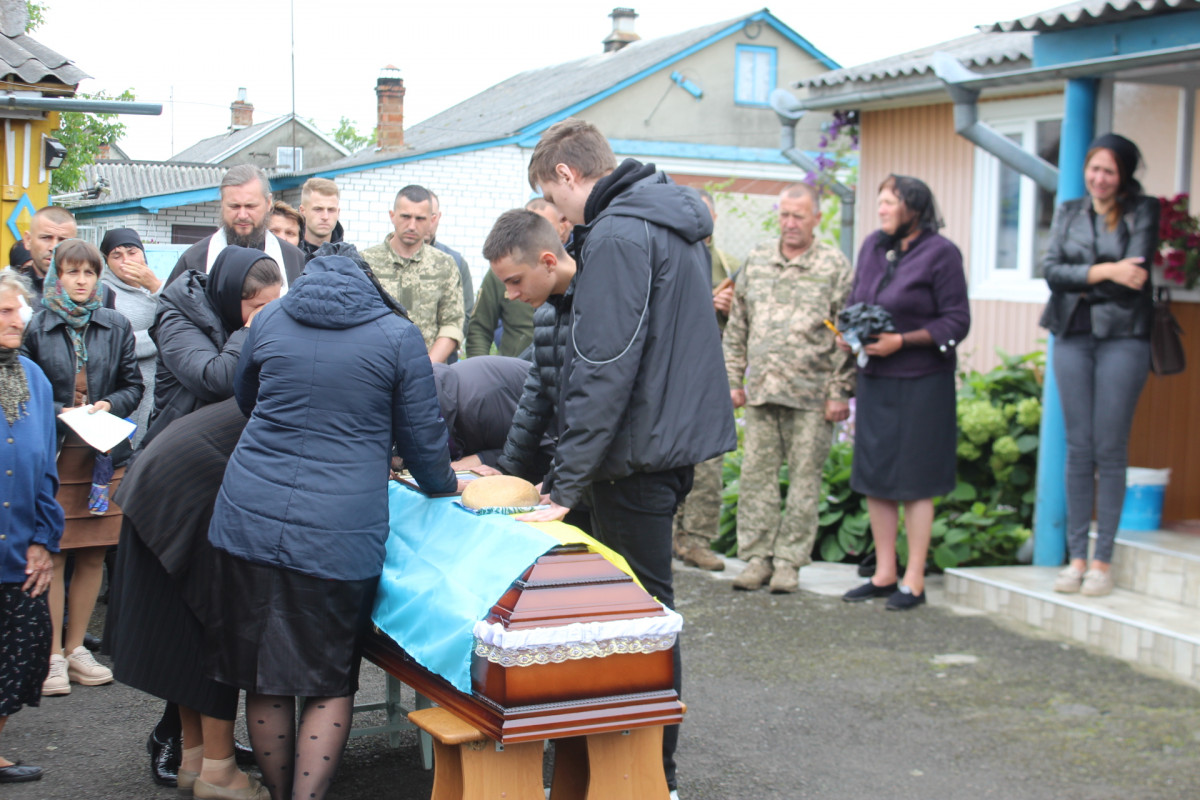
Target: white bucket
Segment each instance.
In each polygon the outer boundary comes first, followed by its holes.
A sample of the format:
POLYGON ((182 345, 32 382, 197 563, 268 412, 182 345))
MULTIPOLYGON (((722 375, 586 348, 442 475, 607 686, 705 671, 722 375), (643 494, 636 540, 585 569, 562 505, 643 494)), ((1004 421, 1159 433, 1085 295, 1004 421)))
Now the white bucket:
POLYGON ((1127 487, 1134 486, 1164 486, 1168 485, 1171 470, 1169 468, 1159 469, 1128 467, 1127 472, 1127 487))
POLYGON ((1169 481, 1170 469, 1155 469, 1131 467, 1127 469, 1127 487, 1119 526, 1121 530, 1142 531, 1159 530, 1166 487, 1169 481))

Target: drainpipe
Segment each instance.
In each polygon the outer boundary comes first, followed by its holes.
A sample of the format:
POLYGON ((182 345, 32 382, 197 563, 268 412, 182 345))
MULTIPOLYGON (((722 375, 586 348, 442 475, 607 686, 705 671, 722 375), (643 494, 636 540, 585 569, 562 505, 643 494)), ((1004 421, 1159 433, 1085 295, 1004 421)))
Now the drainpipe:
POLYGON ((963 81, 982 77, 962 66, 958 60, 947 53, 937 52, 932 55, 931 60, 934 72, 945 85, 954 103, 954 119, 956 132, 1019 173, 1033 179, 1039 186, 1048 191, 1055 191, 1058 186, 1059 170, 1053 165, 1021 147, 979 120, 977 102, 981 90, 967 88, 957 85, 963 81))
MULTIPOLYGON (((1066 491, 1066 440, 1064 419, 1053 367, 1055 337, 1048 337, 1045 379, 1043 385, 1042 412, 1037 471, 1033 563, 1038 566, 1060 566, 1066 554, 1067 516, 1066 491)), ((1059 161, 1061 167, 1056 200, 1060 203, 1083 196, 1085 191, 1083 172, 1087 149, 1094 136, 1094 121, 1097 104, 1097 80, 1084 78, 1069 80, 1064 99, 1064 117, 1061 131, 1059 161)))
MULTIPOLYGON (((795 133, 796 125, 806 112, 798 107, 796 99, 786 90, 778 89, 771 92, 769 100, 781 123, 781 147, 782 155, 794 164, 807 172, 817 173, 821 171, 820 166, 805 153, 795 146, 795 133)), ((853 244, 854 208, 856 196, 854 189, 834 180, 829 179, 825 186, 838 197, 840 206, 841 225, 839 235, 839 247, 850 262, 854 261, 853 244)))

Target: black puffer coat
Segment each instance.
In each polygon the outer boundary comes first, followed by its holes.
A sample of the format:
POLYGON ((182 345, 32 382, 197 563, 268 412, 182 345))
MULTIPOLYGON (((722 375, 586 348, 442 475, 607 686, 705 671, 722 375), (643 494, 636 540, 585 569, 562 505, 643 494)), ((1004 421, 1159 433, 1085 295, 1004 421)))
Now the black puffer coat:
POLYGON ((1090 306, 1091 335, 1099 339, 1127 337, 1149 338, 1153 312, 1153 286, 1149 278, 1138 291, 1107 280, 1094 285, 1087 282, 1088 269, 1097 263, 1114 262, 1129 257, 1142 257, 1145 268, 1149 271, 1159 244, 1159 202, 1155 197, 1141 196, 1135 199, 1118 224, 1117 234, 1121 252, 1097 252, 1090 198, 1086 196, 1061 204, 1055 212, 1048 248, 1042 260, 1043 272, 1052 292, 1039 324, 1059 336, 1067 331, 1078 304, 1085 298, 1090 306))
MULTIPOLYGON (((532 364, 525 382, 517 410, 497 465, 501 471, 537 483, 550 477, 539 473, 538 466, 542 460, 542 440, 547 434, 556 441, 561 430, 556 423, 559 398, 559 377, 570 341, 570 315, 575 285, 573 280, 563 295, 553 296, 534 312, 533 325, 532 364)), ((549 491, 549 484, 542 489, 549 491)))
POLYGON ((163 289, 150 335, 158 349, 156 365, 155 400, 148 431, 141 444, 145 445, 172 421, 201 407, 233 396, 235 372, 246 335, 246 328, 227 333, 218 314, 206 296, 205 287, 209 278, 207 274, 190 270, 163 289))
MULTIPOLYGON (((107 401, 111 406, 111 413, 119 417, 130 417, 135 412, 143 394, 143 384, 135 353, 135 339, 131 324, 122 314, 106 308, 97 308, 83 334, 88 356, 86 371, 89 403, 107 401)), ((22 354, 37 363, 52 384, 55 416, 74 404, 76 354, 65 321, 56 314, 42 309, 31 319, 21 350, 22 354)), ((114 466, 119 467, 127 463, 132 451, 130 441, 124 440, 111 451, 114 466)), ((59 449, 67 430, 61 420, 57 420, 59 449)))

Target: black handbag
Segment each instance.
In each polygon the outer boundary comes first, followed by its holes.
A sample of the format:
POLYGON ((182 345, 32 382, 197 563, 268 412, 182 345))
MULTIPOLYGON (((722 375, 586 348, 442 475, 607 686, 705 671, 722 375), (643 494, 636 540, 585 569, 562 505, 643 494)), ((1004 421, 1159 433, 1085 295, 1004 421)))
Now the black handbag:
POLYGON ((1161 376, 1172 375, 1183 372, 1186 366, 1186 359, 1183 346, 1182 335, 1183 331, 1170 309, 1170 294, 1167 288, 1161 287, 1156 290, 1151 335, 1151 367, 1154 373, 1161 376))

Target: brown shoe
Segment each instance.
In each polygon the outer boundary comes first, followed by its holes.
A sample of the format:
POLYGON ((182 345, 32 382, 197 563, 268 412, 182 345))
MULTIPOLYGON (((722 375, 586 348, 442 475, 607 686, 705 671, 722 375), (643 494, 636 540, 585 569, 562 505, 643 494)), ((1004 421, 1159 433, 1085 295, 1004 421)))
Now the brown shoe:
POLYGON ((711 548, 707 540, 702 537, 692 534, 684 534, 676 538, 677 545, 676 550, 678 556, 685 564, 709 571, 723 571, 726 563, 711 548))
POLYGON ((780 594, 797 592, 799 587, 798 574, 798 569, 791 564, 776 562, 774 566, 774 571, 770 579, 769 588, 771 593, 780 594))
POLYGON ((771 578, 772 569, 768 561, 761 557, 754 556, 748 563, 741 573, 732 581, 734 590, 753 591, 759 589, 771 578))

